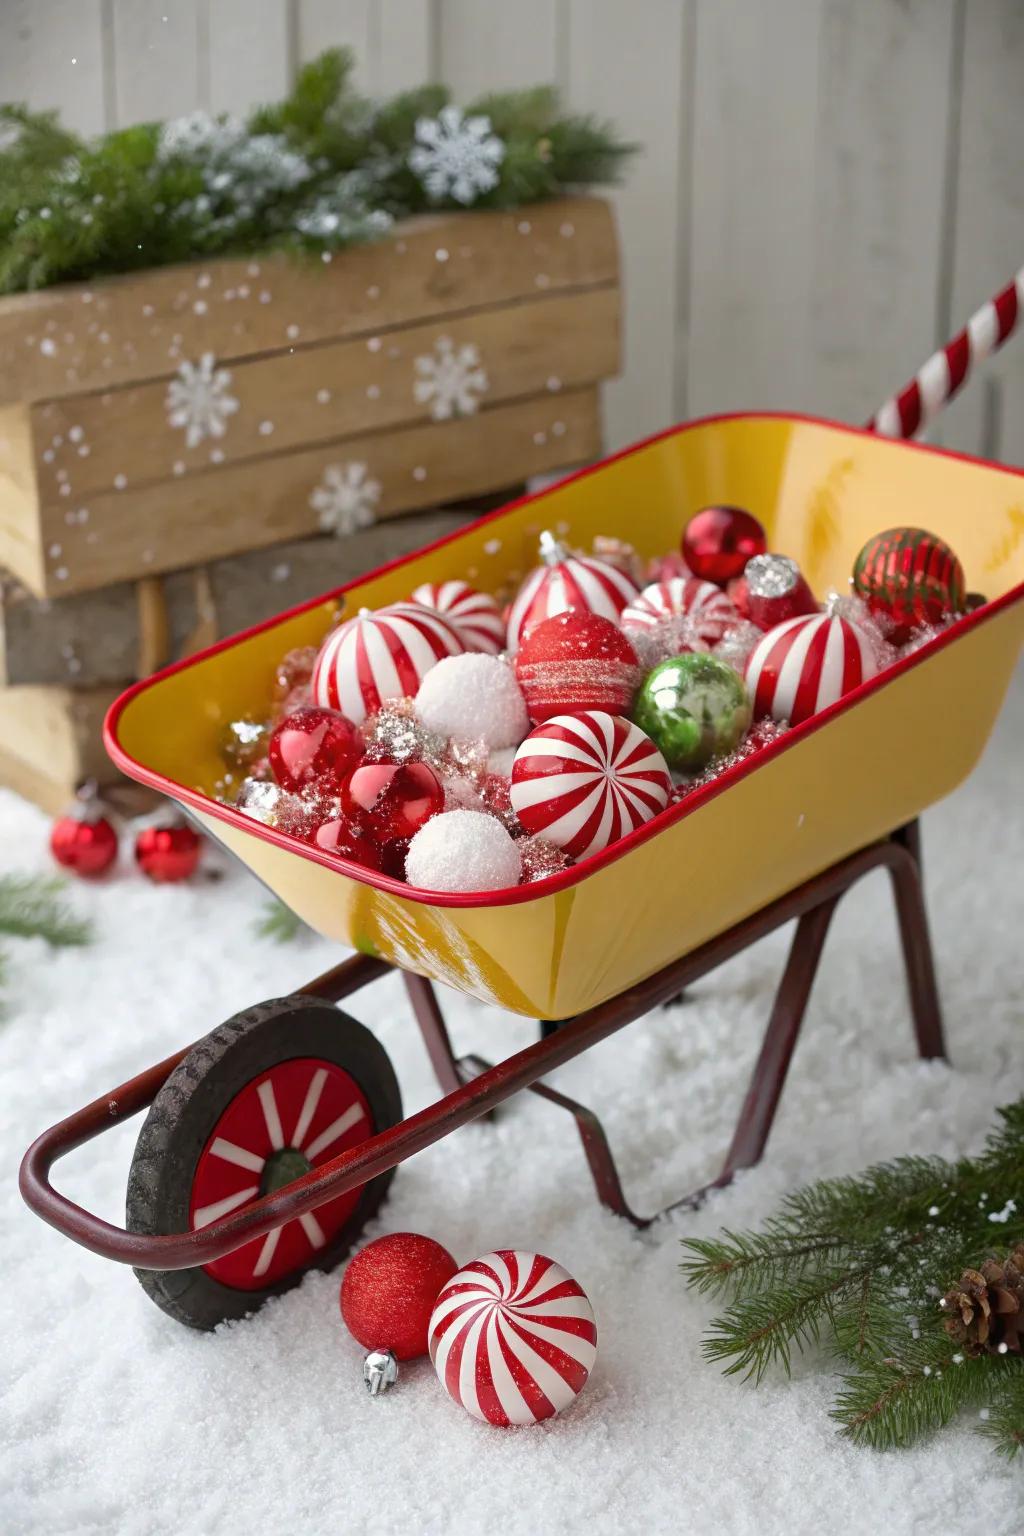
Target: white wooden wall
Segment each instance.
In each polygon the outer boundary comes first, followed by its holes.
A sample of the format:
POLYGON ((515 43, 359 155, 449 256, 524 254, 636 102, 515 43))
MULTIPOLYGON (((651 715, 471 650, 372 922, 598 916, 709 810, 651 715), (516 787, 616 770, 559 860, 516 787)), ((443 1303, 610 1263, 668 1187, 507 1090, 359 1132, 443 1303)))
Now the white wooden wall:
MULTIPOLYGON (((609 441, 616 445, 693 414, 739 407, 788 406, 859 422, 1024 259, 1024 0, 0 0, 0 97, 61 109, 69 123, 86 132, 205 107, 238 111, 285 90, 297 64, 332 43, 355 48, 362 88, 385 93, 437 77, 464 99, 486 88, 554 81, 574 107, 604 114, 643 149, 617 199, 622 230, 627 298, 627 359, 624 377, 608 390, 609 441)), ((957 446, 1024 462, 1024 343, 1021 339, 944 420, 936 436, 957 446)))

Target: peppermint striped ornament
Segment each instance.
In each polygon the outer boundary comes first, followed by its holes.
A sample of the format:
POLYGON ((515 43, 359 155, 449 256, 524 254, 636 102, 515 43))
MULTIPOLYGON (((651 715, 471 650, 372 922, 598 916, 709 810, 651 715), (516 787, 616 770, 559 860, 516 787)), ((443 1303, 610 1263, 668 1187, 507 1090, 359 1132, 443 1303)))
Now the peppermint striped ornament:
POLYGON ((530 629, 543 620, 570 609, 595 613, 617 623, 624 608, 638 596, 638 587, 626 573, 612 565, 590 556, 570 554, 547 531, 541 535, 540 548, 543 563, 528 576, 511 606, 507 628, 507 647, 514 652, 530 629))
POLYGON ((652 628, 674 618, 690 619, 695 634, 705 645, 712 647, 720 641, 727 629, 737 622, 738 614, 726 594, 714 583, 695 577, 677 577, 647 586, 631 604, 624 609, 621 618, 622 628, 627 631, 652 628))
POLYGON ((467 650, 498 654, 505 646, 505 625, 499 607, 492 597, 473 588, 465 581, 453 579, 440 583, 423 583, 412 592, 412 601, 425 605, 444 615, 457 630, 467 650))
POLYGON ((756 719, 766 716, 795 725, 820 712, 876 673, 877 667, 870 640, 860 628, 842 617, 825 614, 792 617, 767 632, 751 653, 746 670, 746 680, 756 719))
POLYGON ((365 609, 336 628, 325 640, 314 666, 311 685, 316 703, 339 711, 354 723, 360 724, 386 700, 415 696, 426 673, 441 659, 464 652, 463 640, 446 617, 418 603, 400 603, 374 611, 365 609))
POLYGON ((542 1255, 519 1250, 498 1250, 475 1260, 456 1273, 440 1292, 429 1323, 429 1352, 440 1382, 449 1396, 475 1418, 499 1427, 539 1423, 569 1407, 584 1387, 596 1357, 597 1328, 593 1310, 584 1291, 562 1266, 542 1255))
POLYGON ((577 860, 598 852, 648 821, 667 805, 672 785, 665 759, 649 737, 631 721, 600 711, 583 711, 553 717, 532 732, 518 748, 513 763, 510 802, 524 830, 555 844, 577 860))
POLYGON ((870 430, 887 438, 910 439, 928 424, 969 379, 972 367, 992 355, 1014 332, 1024 311, 1024 270, 1023 266, 1012 281, 974 314, 961 332, 927 359, 913 379, 885 403, 868 425, 870 430))

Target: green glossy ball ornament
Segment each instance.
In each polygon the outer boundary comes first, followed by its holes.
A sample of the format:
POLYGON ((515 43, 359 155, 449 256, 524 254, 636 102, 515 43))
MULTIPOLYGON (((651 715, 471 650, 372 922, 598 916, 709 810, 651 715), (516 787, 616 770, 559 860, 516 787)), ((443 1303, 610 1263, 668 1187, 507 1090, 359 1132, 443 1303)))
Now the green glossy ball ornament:
POLYGON ((690 653, 665 659, 650 672, 642 684, 634 710, 634 722, 654 741, 673 770, 691 773, 702 769, 717 757, 727 755, 742 743, 753 717, 747 691, 741 678, 730 666, 708 654, 690 653))

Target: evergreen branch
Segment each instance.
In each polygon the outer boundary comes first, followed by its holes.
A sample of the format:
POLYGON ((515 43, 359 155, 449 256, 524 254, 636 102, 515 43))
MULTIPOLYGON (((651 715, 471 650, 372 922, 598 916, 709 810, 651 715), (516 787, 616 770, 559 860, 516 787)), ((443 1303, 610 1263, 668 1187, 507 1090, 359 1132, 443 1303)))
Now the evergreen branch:
POLYGON ((842 1247, 842 1239, 833 1233, 817 1235, 785 1232, 770 1224, 766 1233, 736 1233, 726 1230, 720 1239, 683 1239, 683 1247, 696 1256, 680 1265, 690 1287, 702 1294, 718 1295, 728 1290, 738 1297, 751 1290, 762 1290, 777 1285, 784 1278, 797 1278, 816 1260, 826 1260, 842 1247))
POLYGON ((993 1394, 979 1433, 993 1441, 996 1451, 1010 1459, 1024 1452, 1024 1362, 1019 1359, 1009 1367, 993 1394))
POLYGON ((22 938, 41 937, 54 947, 80 946, 89 942, 92 930, 88 921, 76 917, 60 899, 65 883, 58 877, 36 877, 21 875, 0 876, 0 933, 22 938))
POLYGON ((292 941, 303 931, 307 931, 306 926, 293 910, 280 900, 276 899, 265 906, 263 915, 256 925, 256 936, 281 944, 292 941))
POLYGON ((904 1447, 944 1426, 965 1408, 988 1400, 994 1363, 991 1357, 971 1358, 963 1356, 939 1328, 926 1337, 914 1342, 900 1357, 867 1358, 854 1373, 845 1376, 831 1416, 841 1425, 843 1434, 857 1444, 881 1448, 904 1447))

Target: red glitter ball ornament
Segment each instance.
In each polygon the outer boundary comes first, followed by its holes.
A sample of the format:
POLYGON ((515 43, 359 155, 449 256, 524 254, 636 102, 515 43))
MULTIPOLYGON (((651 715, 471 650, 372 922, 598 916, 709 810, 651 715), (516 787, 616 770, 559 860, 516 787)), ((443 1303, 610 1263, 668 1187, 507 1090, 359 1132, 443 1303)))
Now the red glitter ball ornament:
POLYGON ((542 621, 529 631, 516 655, 514 664, 517 681, 526 702, 530 720, 535 726, 556 715, 596 709, 614 715, 629 715, 642 675, 636 652, 624 633, 612 621, 597 614, 570 610, 542 621))
POLYGON ((400 1360, 416 1359, 428 1352, 428 1324, 439 1292, 459 1269, 450 1253, 433 1239, 412 1232, 386 1235, 370 1243, 351 1260, 342 1279, 339 1301, 342 1318, 353 1337, 367 1350, 389 1350, 400 1360))
POLYGON ((197 868, 201 854, 202 838, 185 822, 169 825, 148 827, 139 832, 135 844, 135 859, 143 873, 155 883, 176 883, 187 879, 197 868))
POLYGON ((64 868, 83 878, 95 878, 105 873, 115 862, 117 855, 117 835, 110 821, 97 811, 84 812, 79 808, 58 818, 51 827, 50 846, 53 857, 64 868))
POLYGON ((370 838, 344 818, 335 818, 319 825, 307 841, 328 854, 349 860, 369 869, 377 870, 381 868, 381 851, 370 838))
POLYGON ((343 812, 382 844, 410 838, 433 816, 444 810, 445 801, 444 788, 438 776, 427 764, 416 760, 403 763, 365 762, 356 767, 341 788, 341 803, 343 812))
POLYGON ((706 507, 691 518, 683 532, 681 547, 682 555, 693 574, 722 586, 742 574, 749 558, 766 552, 767 542, 764 528, 752 514, 738 507, 722 505, 706 507))
POLYGON ((275 780, 283 789, 295 793, 313 788, 322 792, 337 792, 342 782, 363 757, 365 745, 358 729, 346 717, 332 710, 312 706, 299 709, 285 716, 275 728, 270 738, 268 754, 275 780))

